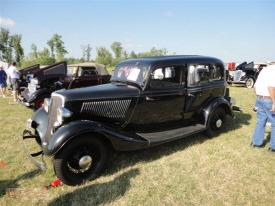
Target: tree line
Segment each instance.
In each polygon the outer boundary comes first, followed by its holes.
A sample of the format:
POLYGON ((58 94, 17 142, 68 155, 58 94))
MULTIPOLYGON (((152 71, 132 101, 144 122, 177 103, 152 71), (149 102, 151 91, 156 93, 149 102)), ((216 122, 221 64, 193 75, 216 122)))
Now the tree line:
POLYGON ((142 57, 155 56, 160 56, 167 55, 168 52, 165 48, 161 49, 157 49, 153 47, 147 52, 135 53, 133 50, 129 53, 123 48, 121 42, 113 42, 110 47, 114 55, 105 47, 101 46, 96 48, 96 55, 95 59, 91 59, 91 52, 92 48, 90 44, 86 45, 81 45, 80 47, 82 51, 82 58, 77 58, 71 57, 67 58, 64 56, 68 53, 65 47, 65 44, 62 40, 62 35, 54 34, 50 40, 47 40, 47 44, 49 48, 44 47, 42 51, 38 51, 37 46, 34 44, 31 45, 31 52, 27 55, 24 54, 24 50, 21 45, 22 38, 22 34, 15 34, 11 35, 8 29, 0 28, 0 60, 9 63, 15 61, 19 67, 24 68, 35 64, 46 65, 50 65, 62 61, 67 61, 68 64, 71 64, 85 62, 94 62, 110 66, 115 66, 119 62, 126 59, 130 59, 142 57))

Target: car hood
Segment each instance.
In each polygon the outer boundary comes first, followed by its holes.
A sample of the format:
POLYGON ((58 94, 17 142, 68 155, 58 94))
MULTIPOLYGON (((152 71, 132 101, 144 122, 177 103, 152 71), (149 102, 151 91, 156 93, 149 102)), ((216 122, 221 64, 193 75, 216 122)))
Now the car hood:
POLYGON ((111 83, 107 84, 105 84, 96 86, 81 88, 66 90, 65 89, 59 90, 54 92, 54 95, 61 95, 65 98, 66 102, 69 101, 91 101, 95 100, 97 101, 109 99, 116 99, 121 97, 126 98, 135 98, 139 97, 140 91, 137 87, 129 85, 119 85, 111 83))
POLYGON ((37 78, 39 83, 46 79, 56 78, 66 76, 67 72, 67 62, 65 61, 61 62, 59 62, 48 66, 37 70, 33 72, 33 78, 37 78))

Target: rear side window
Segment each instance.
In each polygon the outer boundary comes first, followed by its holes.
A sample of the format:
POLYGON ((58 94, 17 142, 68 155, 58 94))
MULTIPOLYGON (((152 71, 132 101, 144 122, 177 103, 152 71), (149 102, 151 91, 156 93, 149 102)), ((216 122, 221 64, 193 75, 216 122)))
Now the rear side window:
POLYGON ((189 87, 198 86, 202 84, 208 83, 210 80, 210 69, 209 65, 205 64, 199 64, 193 63, 195 64, 191 64, 188 66, 187 83, 189 87))
POLYGON ((213 81, 219 81, 224 79, 224 73, 223 73, 224 71, 223 66, 220 64, 214 64, 213 67, 212 75, 213 81))

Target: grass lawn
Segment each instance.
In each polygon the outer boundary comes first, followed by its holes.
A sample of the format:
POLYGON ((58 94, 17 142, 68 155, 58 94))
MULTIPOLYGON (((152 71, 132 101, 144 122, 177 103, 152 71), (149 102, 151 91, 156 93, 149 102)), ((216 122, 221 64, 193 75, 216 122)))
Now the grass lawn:
MULTIPOLYGON (((33 115, 33 111, 18 103, 9 104, 12 98, 0 98, 0 122, 1 126, 0 143, 0 205, 16 206, 43 205, 144 205, 150 206, 155 205, 201 205, 205 206, 222 205, 275 205, 275 170, 274 166, 275 156, 267 152, 269 144, 264 148, 254 149, 249 147, 256 122, 256 114, 253 110, 255 97, 253 89, 245 89, 237 85, 236 87, 230 87, 231 96, 237 98, 237 105, 243 109, 242 113, 236 112, 236 120, 228 117, 227 125, 228 131, 218 137, 210 139, 200 133, 183 139, 145 150, 126 152, 111 151, 106 167, 102 175, 97 179, 80 186, 72 187, 64 185, 44 191, 43 187, 56 179, 52 166, 51 159, 47 157, 48 170, 41 171, 31 164, 24 154, 20 138, 26 124, 27 119, 33 115), (41 195, 40 199, 33 194, 41 195), (11 193, 11 188, 17 189, 11 193), (34 198, 28 200, 27 196, 34 198), (31 191, 31 195, 25 194, 31 191)), ((266 138, 270 139, 270 128, 267 126, 266 138)))

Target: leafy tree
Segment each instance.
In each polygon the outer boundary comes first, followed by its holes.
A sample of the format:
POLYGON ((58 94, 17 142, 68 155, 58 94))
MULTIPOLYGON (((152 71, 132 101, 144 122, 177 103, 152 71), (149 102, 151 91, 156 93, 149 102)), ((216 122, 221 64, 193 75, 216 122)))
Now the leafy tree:
POLYGON ((37 52, 37 57, 36 59, 33 53, 31 53, 26 57, 25 57, 23 62, 22 63, 21 67, 23 67, 23 68, 37 64, 44 65, 50 65, 55 63, 55 59, 51 56, 51 53, 49 49, 45 48, 42 48, 44 49, 40 52, 37 52))
POLYGON ((122 53, 122 58, 124 59, 128 59, 129 54, 128 54, 126 50, 123 50, 122 53))
POLYGON ((12 60, 12 51, 10 43, 10 34, 8 29, 1 28, 0 33, 0 59, 7 62, 11 62, 12 60))
POLYGON ((71 64, 81 63, 85 61, 84 60, 83 58, 79 59, 71 57, 63 59, 68 62, 67 63, 68 65, 71 64))
POLYGON ((64 55, 68 53, 65 48, 64 46, 64 42, 60 39, 63 37, 57 34, 54 34, 52 38, 51 39, 47 41, 48 46, 49 45, 51 52, 52 57, 56 58, 58 62, 59 61, 60 61, 64 59, 64 55))
POLYGON ((22 59, 23 61, 24 52, 22 47, 21 44, 22 35, 16 34, 12 36, 11 37, 11 42, 12 46, 14 49, 15 57, 15 61, 18 62, 18 66, 20 66, 22 59))
POLYGON ((97 51, 97 56, 95 61, 98 63, 100 63, 106 65, 111 65, 112 61, 112 56, 110 52, 104 47, 99 47, 95 50, 97 51))
POLYGON ((89 44, 88 45, 86 49, 86 58, 87 56, 86 60, 89 61, 90 61, 91 55, 92 46, 91 48, 89 44))
POLYGON ((159 50, 154 47, 153 46, 149 52, 146 52, 140 53, 136 56, 139 57, 143 57, 158 56, 163 56, 167 54, 167 50, 165 48, 161 49, 159 49, 159 50))
POLYGON ((132 51, 129 56, 129 59, 133 59, 138 57, 137 56, 134 51, 132 51))
POLYGON ((54 50, 55 46, 54 40, 52 39, 50 40, 48 40, 47 43, 49 45, 52 57, 55 58, 54 50))
POLYGON ((32 44, 31 47, 32 53, 34 58, 38 58, 37 47, 35 44, 32 44))
POLYGON ((82 51, 82 57, 84 61, 90 61, 92 47, 90 47, 89 43, 86 47, 86 45, 82 45, 81 47, 82 51))
POLYGON ((82 57, 85 61, 86 57, 86 45, 81 45, 82 53, 82 57))
POLYGON ((111 48, 115 55, 115 58, 120 58, 122 53, 123 47, 122 47, 120 42, 114 42, 111 46, 111 48))

